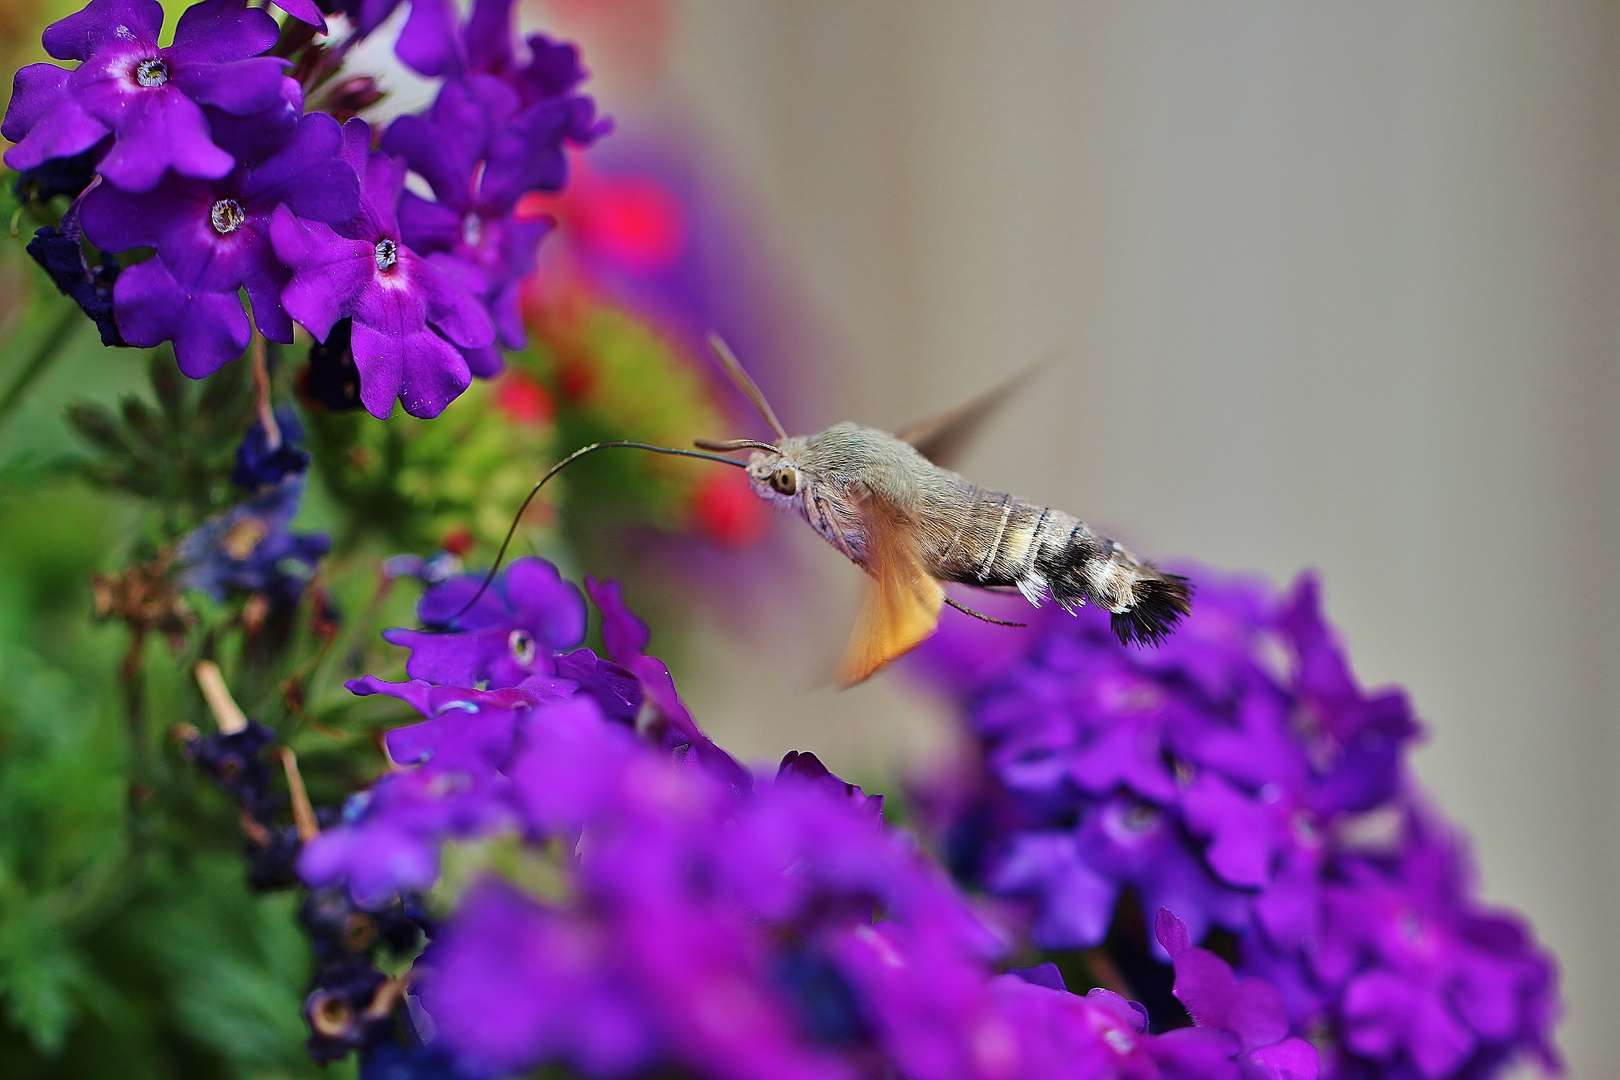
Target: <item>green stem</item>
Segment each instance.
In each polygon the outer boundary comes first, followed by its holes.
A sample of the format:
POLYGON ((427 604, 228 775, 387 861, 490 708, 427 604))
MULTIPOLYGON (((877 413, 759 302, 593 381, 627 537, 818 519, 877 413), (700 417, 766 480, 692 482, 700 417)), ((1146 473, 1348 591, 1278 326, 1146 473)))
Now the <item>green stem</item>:
POLYGON ((63 300, 55 319, 49 326, 16 376, 0 398, 0 425, 4 424, 32 386, 45 372, 81 326, 83 317, 77 303, 63 300))

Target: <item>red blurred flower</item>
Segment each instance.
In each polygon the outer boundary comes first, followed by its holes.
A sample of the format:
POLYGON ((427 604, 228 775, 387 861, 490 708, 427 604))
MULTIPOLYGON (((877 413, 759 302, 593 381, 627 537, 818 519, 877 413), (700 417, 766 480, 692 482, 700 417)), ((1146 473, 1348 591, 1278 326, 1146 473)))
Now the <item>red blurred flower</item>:
POLYGON ((512 370, 496 384, 495 394, 497 407, 509 418, 519 423, 541 426, 549 424, 555 414, 555 406, 545 387, 538 382, 512 370))
POLYGON ((759 539, 767 524, 763 503, 752 493, 745 474, 726 470, 713 473, 698 489, 693 500, 693 515, 706 536, 723 545, 737 547, 745 546, 759 539))

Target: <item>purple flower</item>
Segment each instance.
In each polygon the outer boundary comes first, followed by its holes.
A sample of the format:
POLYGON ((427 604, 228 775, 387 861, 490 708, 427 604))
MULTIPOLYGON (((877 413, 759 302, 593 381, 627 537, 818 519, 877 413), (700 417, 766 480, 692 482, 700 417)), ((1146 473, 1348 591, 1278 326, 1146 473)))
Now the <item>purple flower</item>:
POLYGON ((602 613, 604 642, 613 661, 635 675, 642 688, 647 716, 637 718, 638 726, 655 725, 665 745, 672 747, 689 746, 700 761, 740 791, 751 787, 751 779, 746 769, 701 731, 676 690, 671 673, 663 662, 643 652, 650 639, 650 630, 624 605, 620 583, 609 580, 598 581, 587 575, 586 590, 602 613))
POLYGON ((1174 992, 1199 1026, 1221 1028, 1239 1036, 1245 1076, 1283 1080, 1315 1080, 1319 1069, 1318 1053, 1307 1041, 1289 1036, 1289 1018, 1277 989, 1259 978, 1236 979, 1229 965, 1215 954, 1192 944, 1187 926, 1167 909, 1159 908, 1155 921, 1155 936, 1171 958, 1175 968, 1174 992))
POLYGON ((541 104, 556 105, 563 114, 562 135, 570 142, 584 147, 611 130, 611 121, 597 118, 593 100, 575 92, 587 76, 576 47, 536 33, 525 39, 529 52, 526 62, 517 54, 513 0, 475 0, 467 21, 458 34, 455 23, 439 17, 421 22, 423 34, 411 43, 410 50, 427 58, 434 71, 412 64, 425 74, 442 74, 453 80, 491 75, 516 90, 524 109, 541 104), (438 32, 439 40, 430 41, 428 34, 438 32))
MULTIPOLYGON (((517 201, 528 192, 558 192, 566 181, 568 165, 563 144, 588 145, 609 129, 596 120, 592 99, 573 92, 585 76, 572 46, 559 46, 540 36, 532 37, 530 63, 520 68, 514 51, 511 0, 478 0, 462 34, 452 22, 443 28, 445 38, 434 50, 433 72, 451 76, 427 114, 397 119, 383 139, 383 150, 403 156, 413 171, 428 180, 435 202, 407 192, 399 211, 405 239, 416 251, 453 254, 468 269, 467 286, 488 304, 503 344, 514 349, 526 346, 526 330, 518 309, 519 281, 535 267, 539 242, 552 225, 548 218, 518 215, 517 201)), ((500 353, 488 346, 464 350, 473 373, 485 378, 499 372, 500 353)))
POLYGON ((651 1058, 655 1039, 650 1018, 616 961, 614 942, 577 916, 539 905, 509 886, 486 882, 468 896, 436 949, 437 970, 426 994, 436 1024, 453 1033, 466 1058, 482 1072, 503 1076, 541 1059, 575 1061, 588 1076, 622 1075, 651 1058))
POLYGON ((70 219, 64 218, 64 229, 40 228, 27 246, 26 251, 46 272, 61 294, 72 299, 96 325, 104 346, 115 347, 126 345, 115 322, 113 294, 120 268, 115 259, 104 256, 99 266, 92 268, 86 258, 81 240, 70 219))
POLYGON ((577 646, 584 637, 586 617, 584 601, 577 588, 562 579, 553 564, 532 556, 516 560, 503 570, 464 615, 460 613, 480 590, 485 574, 464 574, 428 587, 418 604, 418 617, 426 626, 452 628, 454 633, 393 629, 384 632, 385 640, 412 650, 406 668, 409 677, 452 686, 474 686, 484 682, 492 688, 517 686, 532 675, 555 672, 554 655, 577 646))
POLYGON ((486 775, 505 768, 510 759, 520 717, 536 705, 568 699, 572 689, 565 681, 538 678, 522 687, 487 692, 454 687, 436 686, 421 680, 394 684, 369 676, 350 681, 348 688, 359 696, 381 693, 405 701, 430 719, 391 730, 384 739, 391 758, 397 763, 411 765, 431 760, 436 768, 457 767, 486 775))
POLYGON ((251 491, 278 485, 290 476, 303 475, 307 470, 312 456, 298 445, 304 437, 303 429, 293 408, 280 405, 274 412, 278 434, 274 447, 270 443, 270 438, 261 418, 256 418, 237 450, 232 482, 251 491))
POLYGON ((869 796, 859 786, 843 781, 829 771, 814 753, 791 750, 780 762, 776 779, 776 784, 798 782, 816 785, 832 793, 841 795, 856 804, 867 808, 878 818, 882 817, 883 798, 882 794, 869 796))
POLYGON ((1336 1000, 1337 1024, 1352 1067, 1357 1057, 1389 1068, 1403 1062, 1426 1080, 1455 1075, 1486 1075, 1523 1049, 1532 1052, 1550 1072, 1561 1067, 1548 1037, 1556 1014, 1553 963, 1537 948, 1519 917, 1480 910, 1468 896, 1471 874, 1458 841, 1422 811, 1413 808, 1407 820, 1408 844, 1395 859, 1347 859, 1325 893, 1322 936, 1309 964, 1327 1003, 1336 1000))
MULTIPOLYGON (((454 0, 411 0, 410 14, 396 44, 396 53, 400 59, 419 73, 431 77, 443 75, 455 66, 455 36, 457 12, 454 0)), ((399 6, 402 0, 342 0, 337 5, 354 21, 361 36, 370 36, 399 6)))
POLYGON ((138 247, 154 247, 158 256, 125 269, 114 291, 116 318, 126 340, 146 348, 172 339, 181 370, 195 379, 206 376, 245 350, 252 330, 237 294, 246 290, 259 331, 272 340, 290 344, 294 326, 279 301, 290 276, 271 246, 271 218, 277 211, 319 221, 340 221, 352 216, 358 204, 358 182, 351 166, 337 156, 344 138, 337 124, 328 116, 313 113, 300 120, 287 144, 264 162, 236 168, 218 179, 203 180, 174 177, 148 191, 129 193, 103 185, 85 196, 82 213, 86 235, 103 250, 124 251, 138 247))
POLYGON ((294 534, 286 528, 298 511, 304 484, 303 475, 292 475, 217 518, 208 520, 179 542, 175 561, 180 568, 179 585, 204 591, 218 601, 223 601, 228 590, 241 590, 263 595, 276 607, 286 608, 296 604, 317 564, 330 548, 330 538, 324 534, 294 534))
POLYGON ((47 160, 82 154, 110 135, 113 141, 97 169, 112 184, 127 191, 145 191, 156 185, 168 169, 195 179, 220 179, 236 164, 231 156, 213 143, 203 105, 240 117, 272 107, 281 92, 284 60, 259 56, 274 45, 280 31, 266 11, 244 8, 242 0, 206 0, 191 7, 180 17, 171 47, 158 46, 164 11, 158 0, 93 0, 82 10, 50 26, 42 37, 47 52, 56 59, 83 61, 71 72, 46 63, 21 69, 0 133, 19 144, 6 153, 6 164, 21 171, 36 168, 47 160))
POLYGON ((194 738, 186 745, 185 754, 242 804, 245 809, 257 819, 266 820, 274 806, 273 797, 269 793, 269 770, 260 757, 262 751, 275 742, 275 735, 269 728, 255 721, 249 721, 246 727, 229 734, 219 733, 194 738))
MULTIPOLYGON (((494 78, 483 76, 446 85, 426 117, 405 116, 394 122, 382 142, 384 150, 402 156, 411 168, 429 182, 437 201, 429 201, 406 191, 399 210, 404 239, 416 251, 450 253, 471 269, 466 285, 489 305, 502 341, 509 348, 524 348, 528 339, 518 307, 518 282, 535 267, 540 240, 551 226, 547 219, 520 219, 515 212, 517 200, 530 189, 559 190, 567 173, 562 147, 563 115, 548 104, 521 111, 517 92, 494 78)), ((492 348, 468 355, 476 373, 486 377, 499 371, 500 357, 492 348)))
POLYGON ((459 349, 479 349, 494 342, 494 329, 481 305, 458 284, 465 267, 445 254, 424 258, 405 244, 396 209, 404 186, 405 163, 370 151, 370 129, 363 121, 351 120, 344 128, 344 157, 362 178, 359 215, 336 226, 302 221, 286 206, 277 209, 270 226, 275 252, 292 271, 292 279, 281 297, 286 311, 320 340, 327 340, 339 319, 353 317, 351 348, 360 376, 360 398, 375 417, 387 418, 397 397, 412 416, 434 417, 467 387, 472 376, 459 349))
MULTIPOLYGON (((344 820, 309 844, 299 863, 305 880, 322 888, 343 884, 363 908, 435 882, 443 842, 504 834, 521 846, 509 878, 474 881, 420 960, 413 985, 437 1035, 425 1052, 378 1046, 376 1060, 412 1069, 424 1052, 448 1075, 503 1075, 556 1064, 586 1077, 665 1072, 752 1080, 903 1075, 923 1080, 1096 1080, 1310 1080, 1313 1058, 1237 1005, 1209 1015, 1207 1027, 1150 1035, 1145 1009, 1103 989, 1077 997, 1049 972, 1040 984, 995 972, 1007 943, 913 842, 884 826, 871 801, 805 753, 790 754, 771 783, 742 783, 704 759, 679 700, 660 702, 645 626, 624 607, 616 584, 591 582, 587 586, 604 613, 604 637, 615 658, 644 671, 642 712, 620 719, 599 708, 592 678, 612 668, 581 650, 558 659, 557 671, 499 691, 358 679, 351 690, 397 696, 425 718, 386 735, 391 759, 405 765, 351 800, 344 820)), ((424 618, 446 623, 472 596, 475 578, 442 582, 423 597, 424 618)), ((509 579, 493 601, 473 607, 476 617, 503 625, 513 617, 509 579)), ((1252 978, 1238 988, 1248 1002, 1269 992, 1252 978)))
POLYGON ((1406 1067, 1428 1080, 1465 1070, 1483 1078, 1522 1049, 1550 1058, 1552 970, 1519 924, 1480 914, 1459 874, 1434 868, 1456 862, 1448 842, 1426 840, 1409 807, 1414 799, 1402 759, 1419 730, 1404 693, 1362 689, 1321 612, 1318 587, 1308 576, 1281 599, 1250 582, 1202 574, 1201 603, 1180 634, 1155 651, 1129 652, 1110 639, 1106 623, 1092 612, 1061 619, 1038 615, 1030 631, 1007 631, 981 651, 985 627, 948 616, 929 649, 944 681, 962 696, 981 752, 982 772, 941 800, 939 827, 956 869, 967 881, 1025 904, 1035 944, 1053 950, 1110 945, 1124 969, 1151 959, 1134 954, 1118 904, 1127 895, 1140 905, 1138 918, 1163 906, 1180 915, 1176 933, 1194 943, 1216 928, 1235 936, 1243 972, 1266 977, 1295 1034, 1322 1030, 1337 1049, 1326 1065, 1331 1076, 1358 1077, 1406 1067), (1420 927, 1433 952, 1413 951, 1399 929, 1420 927), (1398 882, 1442 881, 1414 897, 1398 882))
POLYGON ((503 782, 497 777, 460 769, 393 772, 385 776, 363 795, 352 798, 341 825, 326 830, 305 846, 298 860, 299 874, 308 885, 319 887, 346 884, 357 906, 368 909, 384 906, 402 892, 426 890, 439 878, 439 850, 446 837, 489 834, 512 820, 502 796, 503 782))

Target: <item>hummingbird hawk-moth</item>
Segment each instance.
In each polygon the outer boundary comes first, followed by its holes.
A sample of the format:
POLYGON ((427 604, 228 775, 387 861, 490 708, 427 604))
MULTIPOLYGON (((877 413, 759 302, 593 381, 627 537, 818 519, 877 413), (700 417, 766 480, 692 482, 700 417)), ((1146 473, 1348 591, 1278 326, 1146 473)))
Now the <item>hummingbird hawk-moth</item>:
MULTIPOLYGON (((1190 610, 1191 586, 1184 577, 1161 571, 1067 513, 975 485, 942 465, 1023 379, 1016 379, 953 412, 894 434, 846 422, 809 436, 789 436, 759 388, 720 338, 711 334, 709 342, 719 362, 775 433, 776 441, 695 439, 701 453, 626 441, 592 444, 574 452, 547 472, 529 498, 572 461, 602 448, 623 447, 711 460, 746 469, 753 493, 767 502, 797 515, 871 578, 867 594, 840 670, 845 686, 862 681, 933 634, 944 604, 998 623, 946 597, 945 581, 988 589, 1014 587, 1035 607, 1048 597, 1070 612, 1089 602, 1111 613, 1111 629, 1122 643, 1158 644, 1190 610), (720 455, 751 450, 746 461, 720 455)), ((529 502, 525 500, 483 586, 489 585, 529 502)))
POLYGON ((1048 598, 1071 611, 1089 602, 1111 613, 1111 629, 1122 643, 1157 644, 1190 609, 1190 586, 1183 576, 1163 572, 1064 512, 975 485, 940 464, 1021 380, 1014 380, 961 409, 895 434, 846 422, 809 436, 789 436, 754 382, 718 336, 709 341, 724 368, 776 434, 777 442, 695 440, 695 446, 712 451, 752 450, 745 467, 755 495, 800 517, 872 579, 842 665, 845 684, 860 682, 931 635, 946 602, 943 581, 984 588, 1015 587, 1035 607, 1048 598))

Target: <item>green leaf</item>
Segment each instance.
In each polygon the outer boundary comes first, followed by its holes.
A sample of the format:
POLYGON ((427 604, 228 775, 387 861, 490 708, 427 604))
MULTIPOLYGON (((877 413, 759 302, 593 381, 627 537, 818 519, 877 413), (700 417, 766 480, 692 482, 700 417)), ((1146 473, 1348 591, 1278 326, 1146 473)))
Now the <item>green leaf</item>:
POLYGON ((68 1029, 80 1011, 75 991, 93 981, 78 953, 56 927, 40 916, 34 906, 20 900, 19 891, 12 891, 0 916, 0 995, 7 1023, 25 1032, 37 1050, 52 1057, 61 1051, 68 1029))

